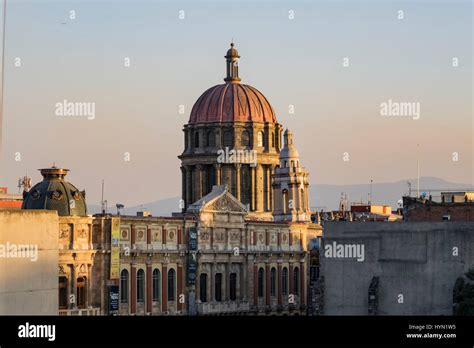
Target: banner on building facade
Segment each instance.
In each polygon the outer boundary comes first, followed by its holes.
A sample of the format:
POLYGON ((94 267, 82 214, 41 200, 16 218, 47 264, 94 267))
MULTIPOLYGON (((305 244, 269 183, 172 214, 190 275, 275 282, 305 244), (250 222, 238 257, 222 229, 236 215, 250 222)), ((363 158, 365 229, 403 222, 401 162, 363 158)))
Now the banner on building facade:
POLYGON ((110 275, 110 279, 119 279, 119 261, 120 247, 119 243, 120 237, 120 218, 112 218, 111 225, 111 262, 110 275))
POLYGON ((195 285, 196 281, 197 267, 197 257, 198 241, 197 230, 194 226, 189 229, 188 247, 189 251, 187 263, 187 285, 195 285))
POLYGON ((109 286, 109 313, 112 314, 117 313, 119 309, 119 286, 115 285, 111 285, 113 286, 109 286))

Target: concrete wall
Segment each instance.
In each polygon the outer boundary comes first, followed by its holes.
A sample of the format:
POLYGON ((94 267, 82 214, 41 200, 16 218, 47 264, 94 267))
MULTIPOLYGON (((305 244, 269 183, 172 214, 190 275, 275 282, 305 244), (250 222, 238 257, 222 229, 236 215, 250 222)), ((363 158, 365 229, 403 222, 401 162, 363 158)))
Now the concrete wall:
MULTIPOLYGON (((34 252, 23 256, 27 257, 6 257, 0 253, 0 315, 58 315, 58 245, 59 223, 57 211, 35 210, 26 210, 12 211, 0 210, 0 248, 4 249, 9 245, 30 245, 37 246, 37 260, 35 261, 34 252)), ((31 247, 30 252, 35 251, 31 247)))
POLYGON ((474 223, 464 222, 403 222, 398 223, 376 222, 325 222, 323 229, 323 245, 321 255, 321 274, 324 278, 324 314, 329 315, 368 315, 368 289, 373 277, 379 276, 378 299, 378 314, 399 315, 452 315, 453 289, 456 279, 474 265, 474 223), (344 244, 364 244, 365 260, 360 262, 353 258, 325 258, 325 246, 334 242, 344 244), (401 295, 404 303, 400 303, 401 295))

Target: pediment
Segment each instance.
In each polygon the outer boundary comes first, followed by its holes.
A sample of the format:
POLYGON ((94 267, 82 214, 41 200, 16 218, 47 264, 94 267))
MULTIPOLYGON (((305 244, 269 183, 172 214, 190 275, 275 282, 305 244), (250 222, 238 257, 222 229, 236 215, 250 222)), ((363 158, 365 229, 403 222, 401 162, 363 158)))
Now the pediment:
POLYGON ((200 213, 204 211, 221 212, 247 213, 247 208, 234 196, 229 192, 225 186, 214 186, 212 191, 208 194, 189 206, 188 212, 200 213))

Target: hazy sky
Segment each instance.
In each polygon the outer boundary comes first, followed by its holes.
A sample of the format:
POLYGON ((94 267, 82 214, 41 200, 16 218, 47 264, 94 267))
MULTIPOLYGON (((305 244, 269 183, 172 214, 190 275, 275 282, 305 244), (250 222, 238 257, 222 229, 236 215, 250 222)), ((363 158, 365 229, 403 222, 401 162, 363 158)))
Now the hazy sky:
POLYGON ((178 156, 183 150, 183 125, 187 122, 192 105, 207 88, 223 82, 225 71, 225 54, 232 37, 241 56, 240 71, 242 82, 252 85, 264 93, 275 109, 279 123, 292 129, 302 163, 310 171, 310 184, 346 184, 393 181, 416 177, 416 143, 420 144, 421 175, 439 177, 453 182, 473 183, 472 40, 472 1, 243 1, 9 1, 7 12, 3 146, 0 168, 0 184, 15 192, 18 177, 28 173, 36 183, 41 178, 36 169, 55 164, 72 170, 68 179, 81 189, 86 188, 88 204, 99 204, 101 180, 106 180, 106 196, 110 205, 120 202, 128 206, 180 195, 181 179, 178 156), (64 101, 95 103, 95 118, 56 116, 55 104, 64 101), (389 101, 420 103, 420 118, 380 115, 380 104, 389 101), (185 114, 178 114, 180 104, 185 105, 185 114), (124 161, 125 152, 130 153, 130 162, 124 161), (289 114, 289 105, 294 105, 295 114, 289 114), (123 66, 128 56, 131 66, 123 66), (349 67, 342 66, 347 56, 349 67), (453 66, 453 58, 457 58, 458 66, 453 66))

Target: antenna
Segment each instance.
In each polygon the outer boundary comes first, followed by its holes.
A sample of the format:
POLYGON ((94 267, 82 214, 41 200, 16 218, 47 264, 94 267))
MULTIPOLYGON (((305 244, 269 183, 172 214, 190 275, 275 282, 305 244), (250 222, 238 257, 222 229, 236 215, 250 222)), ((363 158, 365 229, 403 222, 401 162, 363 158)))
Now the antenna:
POLYGON ((369 198, 370 198, 368 202, 368 205, 371 205, 372 201, 372 187, 373 181, 371 178, 370 183, 370 191, 369 198))
POLYGON ((419 158, 419 144, 417 144, 417 196, 419 199, 420 195, 420 175, 419 158))
POLYGON ((104 199, 104 178, 102 181, 102 187, 101 204, 102 214, 105 214, 106 212, 105 204, 104 199))

